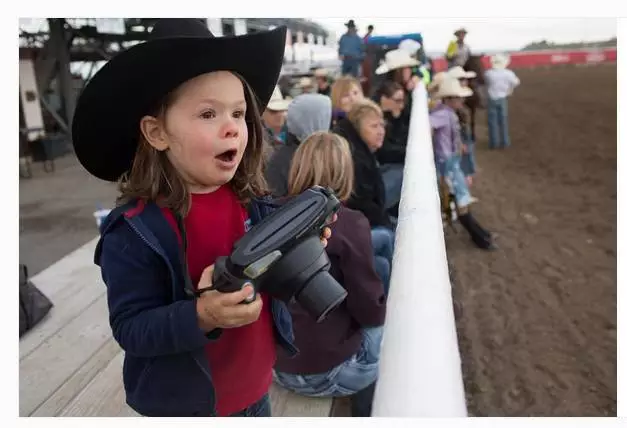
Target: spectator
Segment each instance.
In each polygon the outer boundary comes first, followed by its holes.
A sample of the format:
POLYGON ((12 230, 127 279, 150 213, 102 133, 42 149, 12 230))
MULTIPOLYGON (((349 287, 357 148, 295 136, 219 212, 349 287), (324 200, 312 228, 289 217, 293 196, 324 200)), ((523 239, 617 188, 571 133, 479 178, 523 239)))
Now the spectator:
POLYGON ((315 87, 314 83, 311 78, 307 77, 302 77, 298 82, 296 86, 296 88, 300 90, 302 94, 303 93, 315 93, 315 87))
POLYGON ((521 82, 514 72, 508 69, 509 61, 509 57, 501 54, 498 54, 491 57, 492 68, 486 71, 484 77, 487 86, 488 98, 488 117, 489 139, 489 148, 492 149, 509 147, 511 143, 509 138, 508 121, 508 107, 507 98, 512 94, 514 90, 521 82))
POLYGON ((332 116, 334 125, 340 119, 346 117, 346 116, 355 102, 362 100, 364 96, 362 89, 358 81, 354 78, 350 76, 343 76, 336 80, 332 86, 331 91, 331 98, 333 111, 332 116))
POLYGON ((362 38, 357 33, 357 29, 354 20, 350 19, 345 25, 347 28, 347 32, 340 37, 339 44, 339 56, 342 63, 342 75, 350 75, 358 79, 360 72, 360 64, 364 57, 364 47, 362 38))
POLYGON ((408 127, 409 125, 412 101, 411 93, 421 78, 412 74, 412 67, 420 65, 419 61, 411 57, 407 51, 399 49, 386 52, 384 63, 379 66, 375 73, 378 75, 385 75, 385 80, 394 81, 401 85, 404 89, 406 102, 403 110, 402 117, 408 127))
POLYGON ((270 146, 274 148, 285 143, 287 135, 287 129, 285 124, 286 120, 286 112, 291 101, 284 99, 278 86, 276 86, 267 107, 262 116, 262 120, 267 136, 267 140, 270 146))
POLYGON ((363 38, 364 45, 365 44, 367 44, 369 39, 372 35, 374 30, 374 26, 372 25, 368 25, 366 34, 363 38))
MULTIPOLYGON (((385 315, 385 290, 373 266, 373 251, 368 220, 359 212, 342 205, 333 228, 333 237, 326 250, 331 262, 330 274, 349 292, 346 300, 321 323, 316 323, 296 302, 287 306, 293 318, 295 343, 301 352, 292 359, 288 353, 278 352, 274 378, 278 384, 296 393, 308 396, 325 397, 351 396, 352 416, 370 416, 373 385, 377 378, 379 355, 385 315)), ((289 176, 289 195, 297 195, 313 185, 330 187, 344 204, 350 196, 353 182, 353 166, 349 144, 340 136, 327 132, 320 132, 312 135, 299 146, 294 155, 289 176)))
POLYGON ((331 92, 331 84, 327 69, 323 68, 319 68, 314 71, 314 76, 316 81, 317 89, 317 93, 328 96, 330 96, 331 92))
MULTIPOLYGON (((383 114, 379 106, 369 99, 363 99, 355 104, 349 113, 348 117, 340 120, 334 129, 335 133, 344 137, 351 146, 355 173, 354 192, 347 202, 347 207, 360 211, 368 218, 371 229, 373 245, 375 256, 381 256, 385 258, 391 267, 394 244, 394 226, 386 211, 386 201, 385 184, 374 153, 382 146, 385 133, 383 114)), ((387 266, 379 265, 377 271, 387 287, 389 283, 389 271, 385 270, 387 266)))
POLYGON ((288 108, 287 117, 287 136, 286 143, 278 148, 271 156, 268 162, 266 170, 266 177, 271 190, 274 196, 281 197, 287 194, 288 175, 292 158, 299 144, 312 134, 316 132, 329 130, 331 119, 331 103, 330 98, 319 94, 303 94, 294 98, 288 108))
POLYGON ((449 76, 439 86, 435 96, 441 100, 440 104, 430 112, 430 121, 433 134, 436 168, 439 176, 450 190, 454 197, 459 221, 468 232, 475 245, 482 249, 491 250, 497 248, 492 241, 492 234, 481 227, 470 212, 470 205, 476 201, 470 193, 460 166, 459 152, 462 146, 459 121, 456 112, 463 103, 463 98, 472 95, 472 90, 466 87, 462 87, 458 80, 449 76))
POLYGON ((465 42, 465 38, 467 34, 467 30, 465 28, 461 28, 453 32, 457 39, 450 42, 447 48, 446 55, 449 69, 455 66, 459 66, 464 67, 471 55, 470 47, 465 42))

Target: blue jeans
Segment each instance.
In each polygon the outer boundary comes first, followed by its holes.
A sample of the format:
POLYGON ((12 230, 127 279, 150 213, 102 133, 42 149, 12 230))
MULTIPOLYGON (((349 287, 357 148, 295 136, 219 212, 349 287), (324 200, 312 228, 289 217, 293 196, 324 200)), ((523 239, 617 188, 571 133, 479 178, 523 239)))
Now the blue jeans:
POLYGON ((374 267, 382 282, 383 283, 386 296, 388 295, 391 270, 394 248, 395 232, 387 227, 378 226, 371 229, 371 235, 374 257, 374 267))
POLYGON ((360 60, 350 59, 345 59, 342 64, 342 75, 350 75, 356 78, 360 77, 359 76, 360 66, 361 61, 360 60))
POLYGON ((460 165, 460 157, 457 155, 453 155, 447 159, 443 160, 437 162, 436 167, 438 175, 443 177, 451 192, 455 197, 455 201, 458 208, 462 208, 466 206, 470 205, 472 197, 467 185, 464 174, 460 165))
POLYGON ((229 415, 232 417, 271 417, 271 406, 268 394, 265 394, 261 399, 247 408, 239 412, 229 415))
POLYGON ((358 352, 343 363, 324 373, 309 375, 301 375, 274 371, 274 381, 279 385, 297 394, 314 397, 337 397, 350 396, 372 384, 378 378, 378 368, 383 330, 383 326, 368 328, 362 330, 363 336, 361 346, 358 352))
POLYGON ((467 153, 463 153, 461 157, 461 161, 460 166, 465 176, 470 176, 474 175, 476 171, 475 154, 475 143, 470 139, 465 142, 468 149, 467 153))
POLYGON ((392 208, 400 202, 401 195, 404 164, 382 164, 379 168, 383 180, 385 191, 385 210, 392 208))
POLYGON ((508 107, 507 98, 496 99, 488 99, 488 117, 489 139, 489 148, 494 149, 498 147, 507 148, 510 144, 508 125, 508 107))

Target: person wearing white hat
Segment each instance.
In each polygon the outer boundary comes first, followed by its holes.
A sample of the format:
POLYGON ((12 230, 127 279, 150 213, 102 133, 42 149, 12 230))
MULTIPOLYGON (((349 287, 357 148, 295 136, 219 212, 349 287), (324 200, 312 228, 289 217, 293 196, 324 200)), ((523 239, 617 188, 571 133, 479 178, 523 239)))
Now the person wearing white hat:
POLYGON ((329 77, 329 73, 327 69, 323 68, 317 68, 314 72, 314 77, 316 81, 317 89, 317 93, 328 96, 330 96, 331 90, 331 83, 329 77))
POLYGON ((463 98, 470 96, 473 92, 470 88, 462 86, 458 80, 448 75, 439 85, 433 96, 442 102, 432 110, 429 115, 433 138, 433 142, 437 173, 446 184, 453 196, 459 220, 463 227, 467 230, 476 246, 482 249, 489 250, 495 249, 492 234, 483 228, 471 214, 469 208, 476 200, 470 193, 463 173, 461 169, 459 153, 462 147, 462 140, 460 132, 460 126, 456 111, 463 105, 463 98))
POLYGON ((287 129, 285 124, 286 120, 286 112, 291 102, 291 100, 284 99, 278 86, 276 86, 272 94, 272 96, 265 110, 262 115, 262 122, 268 135, 268 141, 273 147, 279 144, 284 144, 287 133, 287 129))
POLYGON ((448 63, 448 67, 451 68, 455 66, 464 66, 471 54, 469 46, 465 42, 465 37, 468 31, 464 28, 460 28, 454 32, 456 39, 450 42, 447 48, 446 52, 446 56, 448 63))
POLYGON ((520 84, 520 80, 513 71, 507 68, 509 64, 509 57, 502 54, 495 54, 490 59, 492 68, 485 72, 484 77, 487 86, 488 102, 488 115, 489 149, 505 148, 511 145, 510 141, 508 127, 508 104, 507 99, 513 92, 516 87, 520 84))
POLYGON ((421 77, 426 86, 431 82, 431 73, 428 67, 428 64, 425 64, 426 60, 423 52, 422 57, 424 58, 419 58, 420 50, 422 46, 418 41, 411 39, 402 39, 398 46, 398 49, 406 51, 413 58, 417 59, 421 64, 412 68, 412 73, 421 77))
POLYGON ((409 122, 412 102, 411 93, 421 79, 412 73, 412 68, 420 65, 419 61, 411 56, 406 50, 396 49, 386 52, 384 59, 374 73, 380 75, 385 75, 385 79, 397 82, 404 88, 406 103, 402 115, 405 122, 408 126, 409 122))

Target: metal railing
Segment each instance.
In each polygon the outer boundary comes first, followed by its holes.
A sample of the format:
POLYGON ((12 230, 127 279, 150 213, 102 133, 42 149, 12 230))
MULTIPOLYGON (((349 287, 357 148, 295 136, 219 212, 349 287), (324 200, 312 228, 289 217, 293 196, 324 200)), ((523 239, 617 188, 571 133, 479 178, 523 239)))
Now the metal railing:
POLYGON ((467 417, 459 351, 456 332, 449 275, 428 115, 426 90, 422 82, 414 91, 398 222, 390 290, 381 353, 379 379, 377 383, 372 415, 387 417, 397 416, 416 417, 467 417))

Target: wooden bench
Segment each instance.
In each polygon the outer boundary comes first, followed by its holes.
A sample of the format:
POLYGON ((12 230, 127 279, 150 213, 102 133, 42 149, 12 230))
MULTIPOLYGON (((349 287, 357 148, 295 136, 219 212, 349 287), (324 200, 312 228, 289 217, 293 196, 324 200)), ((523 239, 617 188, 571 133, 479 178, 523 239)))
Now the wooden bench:
MULTIPOLYGON (((102 281, 99 269, 93 262, 96 238, 32 278, 33 283, 52 300, 55 305, 45 319, 20 339, 19 349, 20 357, 19 416, 74 416, 121 417, 140 416, 125 403, 125 394, 122 382, 123 351, 112 337, 108 320, 105 286, 102 281)), ((332 409, 333 400, 301 397, 275 385, 270 390, 273 416, 298 417, 325 417, 331 414, 342 415, 341 406, 332 409)))

